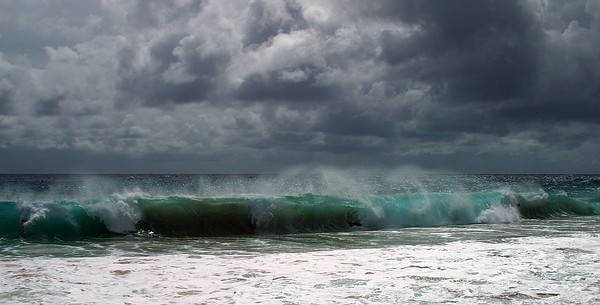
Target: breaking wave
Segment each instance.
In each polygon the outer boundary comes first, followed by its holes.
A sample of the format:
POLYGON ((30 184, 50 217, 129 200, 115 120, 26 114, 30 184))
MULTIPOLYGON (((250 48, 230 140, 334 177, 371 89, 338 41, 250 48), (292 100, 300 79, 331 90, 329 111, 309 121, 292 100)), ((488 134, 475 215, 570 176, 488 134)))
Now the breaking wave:
POLYGON ((515 222, 522 218, 542 218, 600 214, 600 204, 571 198, 564 194, 529 196, 498 191, 496 192, 432 193, 382 195, 369 195, 360 200, 308 193, 300 195, 280 196, 250 195, 220 198, 205 198, 189 196, 152 196, 139 192, 132 192, 111 195, 106 198, 77 201, 58 200, 41 202, 31 201, 0 201, 0 237, 52 237, 65 238, 98 237, 140 233, 164 236, 211 236, 277 234, 387 229, 392 228, 515 222))

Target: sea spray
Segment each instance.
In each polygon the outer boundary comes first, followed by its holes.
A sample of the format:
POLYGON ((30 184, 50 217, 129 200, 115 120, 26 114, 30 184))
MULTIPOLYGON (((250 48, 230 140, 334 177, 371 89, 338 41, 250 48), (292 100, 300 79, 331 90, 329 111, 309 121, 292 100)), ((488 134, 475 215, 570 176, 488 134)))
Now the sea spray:
MULTIPOLYGON (((443 193, 417 194, 372 195, 368 202, 328 195, 308 194, 297 196, 264 196, 260 195, 218 198, 203 198, 176 196, 149 196, 139 193, 130 193, 110 196, 105 199, 77 202, 55 202, 39 204, 22 214, 32 225, 27 224, 23 233, 27 235, 74 236, 101 236, 107 233, 126 234, 142 230, 168 236, 207 236, 328 232, 355 230, 372 230, 392 228, 452 225, 499 221, 489 216, 498 210, 489 209, 502 204, 501 193, 447 194, 443 193)), ((16 218, 9 221, 17 223, 19 213, 14 213, 16 218)), ((3 232, 14 236, 17 232, 13 228, 12 232, 3 232)))
POLYGON ((510 223, 518 221, 520 219, 520 215, 517 207, 497 204, 492 206, 485 210, 483 210, 475 220, 475 222, 480 223, 510 223))
POLYGON ((127 192, 120 194, 114 194, 104 200, 94 202, 88 205, 86 208, 90 216, 99 218, 109 231, 116 233, 129 233, 137 230, 136 225, 143 217, 138 205, 138 200, 148 196, 139 190, 131 192, 127 192))

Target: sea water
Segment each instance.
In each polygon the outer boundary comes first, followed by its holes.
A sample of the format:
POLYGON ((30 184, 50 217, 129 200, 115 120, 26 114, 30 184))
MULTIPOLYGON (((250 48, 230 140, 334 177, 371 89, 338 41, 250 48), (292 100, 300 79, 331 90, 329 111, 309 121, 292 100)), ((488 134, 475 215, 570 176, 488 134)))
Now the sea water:
POLYGON ((244 304, 255 303, 278 304, 433 304, 438 303, 481 304, 600 304, 600 175, 378 175, 329 171, 308 174, 294 173, 275 175, 1 175, 0 181, 0 303, 96 304, 244 304))

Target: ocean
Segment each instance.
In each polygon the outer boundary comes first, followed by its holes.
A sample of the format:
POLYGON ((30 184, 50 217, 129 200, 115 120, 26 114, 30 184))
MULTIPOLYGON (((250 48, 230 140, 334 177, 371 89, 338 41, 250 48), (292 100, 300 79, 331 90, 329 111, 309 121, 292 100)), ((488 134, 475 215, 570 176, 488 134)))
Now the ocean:
POLYGON ((377 174, 324 170, 310 173, 294 172, 275 175, 0 175, 0 304, 13 304, 407 304, 600 304, 600 175, 503 175, 377 174))

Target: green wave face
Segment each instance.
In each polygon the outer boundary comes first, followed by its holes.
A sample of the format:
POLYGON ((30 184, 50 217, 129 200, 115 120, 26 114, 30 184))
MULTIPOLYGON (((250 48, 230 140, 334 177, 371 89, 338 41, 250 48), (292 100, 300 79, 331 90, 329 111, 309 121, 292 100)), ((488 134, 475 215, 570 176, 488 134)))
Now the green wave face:
POLYGON ((88 211, 80 205, 70 202, 56 202, 30 205, 25 207, 17 203, 11 202, 2 202, 0 205, 0 236, 11 237, 56 237, 68 239, 83 237, 97 237, 114 235, 114 233, 109 231, 103 221, 98 217, 90 215, 88 211))
POLYGON ((573 215, 582 216, 600 215, 600 204, 597 202, 589 202, 572 198, 562 194, 556 195, 545 195, 535 197, 528 199, 522 196, 516 196, 520 214, 525 218, 532 218, 537 219, 561 216, 569 216, 573 215))
POLYGON ((340 231, 359 224, 358 213, 362 207, 359 203, 327 196, 304 195, 306 196, 288 196, 282 197, 203 199, 172 197, 164 199, 140 199, 140 207, 144 216, 138 224, 138 228, 164 235, 204 236, 223 235, 278 234, 290 233, 340 231))

